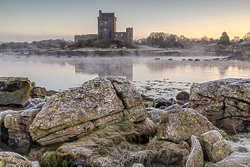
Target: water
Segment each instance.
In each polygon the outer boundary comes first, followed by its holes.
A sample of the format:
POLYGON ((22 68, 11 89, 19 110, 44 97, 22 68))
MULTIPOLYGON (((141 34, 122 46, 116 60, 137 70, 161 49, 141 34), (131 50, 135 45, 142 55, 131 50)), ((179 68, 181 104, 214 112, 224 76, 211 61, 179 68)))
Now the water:
POLYGON ((125 77, 133 83, 138 89, 142 93, 152 97, 175 97, 176 94, 181 91, 189 91, 190 87, 193 83, 199 83, 226 78, 250 78, 250 62, 234 61, 221 61, 211 60, 216 57, 209 56, 187 57, 157 57, 161 60, 155 60, 156 57, 97 57, 66 57, 44 56, 32 56, 6 55, 2 54, 0 57, 0 76, 16 76, 27 77, 38 86, 44 87, 48 90, 63 90, 77 86, 86 81, 94 78, 98 76, 105 76, 109 75, 125 77), (198 59, 201 61, 187 61, 187 59, 198 59), (181 60, 186 58, 186 61, 181 60), (174 60, 169 60, 171 58, 174 60))

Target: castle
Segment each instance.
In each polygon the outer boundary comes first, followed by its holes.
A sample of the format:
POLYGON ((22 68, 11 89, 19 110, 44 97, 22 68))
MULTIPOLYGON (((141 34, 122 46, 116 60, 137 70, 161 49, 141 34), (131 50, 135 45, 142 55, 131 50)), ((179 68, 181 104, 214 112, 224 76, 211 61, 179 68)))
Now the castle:
POLYGON ((102 13, 101 9, 100 11, 99 9, 98 26, 98 34, 93 34, 79 35, 75 35, 75 39, 74 37, 75 42, 78 40, 85 40, 92 39, 90 40, 99 39, 110 39, 117 40, 131 44, 133 43, 133 28, 126 28, 126 32, 116 32, 116 20, 117 20, 114 13, 102 13))

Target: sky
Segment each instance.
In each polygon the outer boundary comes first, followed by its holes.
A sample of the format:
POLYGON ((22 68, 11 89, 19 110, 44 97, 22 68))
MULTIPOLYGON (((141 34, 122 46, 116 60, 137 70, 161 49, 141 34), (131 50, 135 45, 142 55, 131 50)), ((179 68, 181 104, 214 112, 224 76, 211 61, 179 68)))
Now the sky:
POLYGON ((125 32, 126 27, 134 27, 134 39, 146 38, 152 32, 161 32, 180 35, 190 38, 200 38, 204 36, 211 38, 219 38, 224 30, 232 38, 235 36, 243 37, 248 32, 250 32, 250 0, 0 0, 0 42, 9 42, 14 41, 22 42, 26 41, 29 42, 47 39, 57 39, 74 40, 74 35, 91 34, 97 34, 97 18, 101 9, 105 13, 115 12, 117 19, 117 32, 125 32))

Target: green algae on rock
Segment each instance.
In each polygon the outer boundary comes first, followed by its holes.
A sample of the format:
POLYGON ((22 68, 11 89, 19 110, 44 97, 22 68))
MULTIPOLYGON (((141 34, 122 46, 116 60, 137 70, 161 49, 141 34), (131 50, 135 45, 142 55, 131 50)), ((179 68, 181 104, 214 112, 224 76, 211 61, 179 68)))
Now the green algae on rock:
POLYGON ((28 78, 14 77, 0 77, 0 105, 15 105, 22 106, 27 99, 28 101, 29 95, 30 93, 33 88, 29 79, 28 78))

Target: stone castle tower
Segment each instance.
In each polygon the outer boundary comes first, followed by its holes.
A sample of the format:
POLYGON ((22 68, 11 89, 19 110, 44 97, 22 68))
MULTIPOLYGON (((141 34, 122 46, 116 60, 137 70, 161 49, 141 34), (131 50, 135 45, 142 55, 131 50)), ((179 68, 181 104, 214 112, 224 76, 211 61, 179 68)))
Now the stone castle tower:
POLYGON ((116 18, 114 13, 102 13, 101 9, 100 11, 99 9, 98 26, 98 39, 114 39, 116 30, 116 18))
POLYGON ((99 10, 98 25, 98 34, 93 34, 79 35, 75 35, 75 41, 82 39, 82 40, 95 39, 110 39, 117 40, 131 44, 133 43, 133 28, 126 28, 126 32, 116 32, 116 20, 117 20, 114 13, 102 13, 102 10, 99 10))

